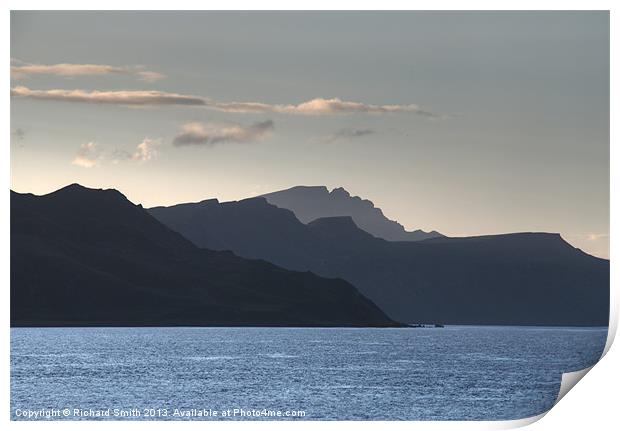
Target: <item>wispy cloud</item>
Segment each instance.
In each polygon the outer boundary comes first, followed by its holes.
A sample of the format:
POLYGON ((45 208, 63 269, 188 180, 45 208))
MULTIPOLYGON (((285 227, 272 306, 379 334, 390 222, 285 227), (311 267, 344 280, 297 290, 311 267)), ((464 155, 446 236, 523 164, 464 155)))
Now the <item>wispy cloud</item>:
POLYGON ((297 104, 270 104, 258 102, 222 102, 195 95, 184 95, 175 93, 156 91, 125 90, 117 91, 98 91, 53 89, 47 90, 34 90, 24 86, 17 86, 11 89, 11 96, 17 98, 85 103, 113 104, 131 106, 147 106, 170 105, 200 106, 205 108, 229 113, 280 114, 315 116, 344 115, 351 114, 372 114, 376 115, 406 113, 432 118, 440 118, 441 116, 421 108, 413 104, 400 104, 378 105, 348 101, 344 101, 338 98, 327 99, 319 98, 297 104))
POLYGON ((98 104, 108 104, 132 106, 148 106, 169 105, 200 106, 206 104, 204 99, 195 96, 157 91, 136 91, 132 90, 110 91, 100 91, 70 90, 55 89, 49 90, 32 90, 24 86, 18 86, 11 89, 11 97, 39 100, 89 103, 98 104))
POLYGON ((575 239, 591 241, 597 241, 603 239, 609 238, 609 233, 600 233, 590 232, 588 233, 562 233, 562 236, 575 239))
POLYGON ((165 75, 157 72, 146 70, 141 66, 116 66, 97 64, 83 64, 63 63, 47 65, 41 64, 24 63, 18 60, 12 60, 11 71, 11 78, 17 80, 26 78, 33 75, 52 75, 66 77, 70 77, 96 75, 121 75, 132 76, 143 81, 150 82, 154 82, 165 78, 165 75))
POLYGON ((140 162, 146 162, 156 157, 158 153, 156 147, 160 145, 161 141, 148 138, 144 138, 142 142, 136 146, 135 152, 131 152, 121 149, 117 149, 113 151, 111 158, 113 163, 117 163, 124 160, 140 162))
POLYGON ((79 150, 74 158, 71 163, 78 166, 85 168, 91 168, 97 165, 99 160, 99 155, 96 143, 92 142, 87 142, 89 143, 81 144, 79 150))
POLYGON ((157 141, 155 141, 148 138, 145 138, 141 143, 137 145, 136 149, 132 156, 132 160, 136 161, 143 162, 150 160, 157 156, 157 150, 154 148, 160 143, 157 141))
POLYGON ((609 234, 597 233, 588 233, 590 234, 586 234, 586 239, 590 241, 597 241, 601 239, 604 239, 609 237, 609 234))
POLYGON ((332 134, 318 138, 317 141, 323 143, 331 143, 349 141, 371 135, 377 133, 371 129, 357 129, 345 128, 337 131, 332 134))
POLYGON ((346 101, 336 98, 327 99, 321 98, 316 98, 309 101, 297 104, 268 104, 257 102, 220 102, 208 101, 208 107, 219 111, 235 113, 276 113, 319 116, 321 115, 352 114, 356 113, 375 114, 411 113, 428 117, 437 117, 438 115, 422 109, 418 106, 413 104, 400 105, 396 104, 382 105, 367 104, 358 102, 346 101))
POLYGON ((181 131, 173 140, 174 146, 201 145, 214 145, 220 143, 241 143, 259 141, 274 129, 274 124, 272 120, 268 120, 248 125, 212 123, 201 123, 197 122, 187 123, 182 126, 181 131))

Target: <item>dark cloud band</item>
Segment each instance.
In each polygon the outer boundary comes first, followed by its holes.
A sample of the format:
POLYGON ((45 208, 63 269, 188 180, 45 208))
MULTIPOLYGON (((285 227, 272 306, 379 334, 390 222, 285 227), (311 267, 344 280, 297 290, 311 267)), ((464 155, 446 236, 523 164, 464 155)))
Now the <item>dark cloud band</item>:
POLYGON ((267 121, 259 122, 246 126, 238 124, 225 124, 207 123, 205 124, 196 122, 184 124, 180 132, 174 139, 172 143, 176 146, 201 145, 214 145, 220 143, 241 143, 258 141, 263 138, 274 129, 274 122, 268 119, 267 121))

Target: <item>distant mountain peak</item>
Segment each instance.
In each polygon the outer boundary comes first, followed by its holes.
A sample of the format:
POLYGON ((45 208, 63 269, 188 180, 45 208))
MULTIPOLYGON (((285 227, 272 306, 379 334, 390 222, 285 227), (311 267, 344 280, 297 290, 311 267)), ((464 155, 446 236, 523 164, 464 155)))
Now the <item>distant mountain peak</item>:
POLYGON ((219 200, 216 198, 208 198, 210 199, 205 199, 197 203, 204 205, 210 205, 219 204, 219 200))
POLYGON ((294 212, 298 219, 304 223, 308 223, 320 218, 346 216, 351 217, 356 226, 374 236, 391 241, 417 241, 444 236, 436 231, 426 232, 419 230, 409 232, 398 222, 387 218, 380 208, 376 207, 372 201, 356 196, 352 196, 344 187, 337 187, 330 191, 324 186, 297 186, 289 189, 266 194, 262 196, 270 203, 281 208, 289 209, 294 212))
POLYGON ((329 194, 335 197, 344 197, 346 198, 351 197, 350 193, 345 189, 342 187, 337 187, 339 188, 334 188, 329 194))
POLYGON ((70 195, 93 196, 106 195, 109 197, 113 196, 129 202, 126 196, 119 191, 113 188, 104 189, 100 188, 89 188, 77 183, 73 183, 68 185, 50 193, 43 196, 55 196, 70 195))
POLYGON ((327 187, 322 185, 317 186, 299 185, 298 186, 294 186, 287 190, 296 190, 311 191, 329 193, 329 191, 327 187))
POLYGON ((97 191, 106 191, 113 190, 119 193, 116 189, 91 188, 82 185, 78 183, 72 183, 68 185, 63 187, 51 193, 56 193, 82 191, 90 191, 88 192, 97 191))
POLYGON ((57 190, 57 191, 66 190, 75 190, 88 189, 87 187, 83 186, 78 183, 72 183, 68 185, 57 190))

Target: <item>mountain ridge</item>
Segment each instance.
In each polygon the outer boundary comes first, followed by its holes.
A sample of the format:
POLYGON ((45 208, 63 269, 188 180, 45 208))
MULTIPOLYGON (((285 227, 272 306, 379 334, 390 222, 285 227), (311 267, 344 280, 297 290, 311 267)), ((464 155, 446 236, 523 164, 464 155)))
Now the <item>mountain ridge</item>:
POLYGON ((303 224, 291 212, 255 198, 225 203, 196 211, 195 204, 178 205, 173 209, 162 207, 148 209, 155 217, 200 246, 211 245, 217 241, 221 247, 245 257, 264 259, 290 269, 309 270, 322 276, 343 278, 357 287, 392 318, 409 323, 481 324, 576 326, 605 326, 609 315, 609 261, 589 255, 573 247, 557 233, 535 233, 530 232, 455 238, 442 237, 420 241, 389 241, 375 237, 362 229, 349 217, 327 217, 303 224))
POLYGON ((42 196, 11 192, 11 326, 374 326, 402 326, 387 316, 350 284, 343 280, 322 278, 312 273, 287 270, 262 260, 241 258, 232 253, 200 249, 187 239, 158 221, 139 205, 135 205, 115 189, 90 189, 77 185, 72 185, 42 196))
POLYGON ((407 231, 401 224, 394 220, 388 219, 380 208, 376 207, 372 201, 357 196, 353 196, 342 187, 337 187, 329 191, 326 186, 295 186, 287 189, 260 195, 271 203, 281 208, 290 209, 295 213, 299 220, 306 224, 316 219, 337 216, 351 216, 359 227, 377 237, 392 241, 416 241, 443 236, 443 235, 435 231, 426 232, 421 230, 407 231))

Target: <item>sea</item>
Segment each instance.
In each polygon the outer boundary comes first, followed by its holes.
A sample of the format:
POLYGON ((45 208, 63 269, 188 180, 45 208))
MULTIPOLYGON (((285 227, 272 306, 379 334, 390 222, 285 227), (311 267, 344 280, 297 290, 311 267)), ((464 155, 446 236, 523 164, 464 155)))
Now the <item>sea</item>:
POLYGON ((11 420, 425 420, 505 420, 526 418, 550 410, 558 394, 562 374, 595 365, 601 355, 607 338, 607 328, 448 326, 442 328, 224 328, 163 327, 159 328, 11 328, 11 420))

